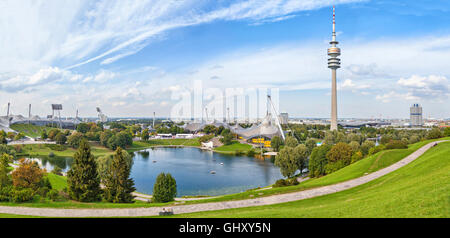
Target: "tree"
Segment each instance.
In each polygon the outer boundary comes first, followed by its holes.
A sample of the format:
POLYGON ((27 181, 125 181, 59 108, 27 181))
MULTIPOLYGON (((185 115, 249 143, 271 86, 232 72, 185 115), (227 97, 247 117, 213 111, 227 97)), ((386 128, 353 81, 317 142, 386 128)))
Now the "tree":
POLYGON ((14 136, 14 140, 20 140, 26 137, 25 136, 22 132, 19 132, 18 134, 14 136))
POLYGON ((9 170, 8 171, 9 163, 12 157, 6 154, 3 154, 0 158, 0 190, 2 187, 9 186, 11 183, 11 179, 9 175, 8 176, 9 170))
POLYGON ((352 149, 348 144, 341 142, 339 142, 330 149, 326 156, 328 160, 328 163, 326 169, 326 174, 331 173, 340 169, 350 164, 351 162, 352 153, 352 149))
POLYGON ((109 168, 108 174, 104 182, 105 187, 104 192, 104 196, 107 201, 115 203, 134 203, 134 196, 131 194, 135 191, 134 182, 130 177, 131 167, 128 162, 125 155, 120 147, 118 147, 114 154, 112 162, 109 168))
POLYGON ((446 127, 444 130, 444 135, 445 137, 449 137, 450 135, 450 127, 446 127))
POLYGON ((153 202, 162 203, 173 201, 176 195, 177 191, 177 189, 176 180, 172 177, 170 173, 164 174, 166 173, 160 173, 157 177, 154 185, 153 192, 153 202))
POLYGON ((297 162, 297 166, 300 171, 300 174, 307 166, 307 161, 309 154, 308 148, 303 144, 299 144, 299 145, 295 147, 294 151, 295 161, 297 162))
POLYGON ((90 126, 86 123, 79 123, 76 128, 77 132, 84 133, 86 133, 90 130, 90 126))
POLYGON ((149 140, 149 131, 148 129, 144 129, 141 134, 141 139, 145 141, 149 140))
POLYGON ((54 140, 58 133, 59 135, 60 131, 61 130, 54 128, 50 130, 48 134, 48 139, 53 140, 54 140))
POLYGON ((281 174, 285 177, 290 178, 295 175, 295 173, 298 169, 298 162, 295 157, 294 154, 294 148, 287 146, 285 147, 279 151, 275 158, 275 165, 280 168, 280 170, 281 174))
MULTIPOLYGON (((97 169, 101 182, 105 180, 106 180, 111 165, 114 158, 112 157, 115 155, 104 155, 106 156, 101 156, 96 159, 97 165, 97 169)), ((131 168, 133 164, 133 159, 131 155, 125 150, 122 149, 122 157, 125 158, 126 162, 127 162, 127 166, 131 168)))
POLYGON ((25 188, 38 189, 40 186, 41 181, 44 175, 44 172, 35 161, 32 161, 28 159, 21 159, 19 162, 19 167, 15 169, 12 173, 12 181, 14 186, 16 187, 25 188))
POLYGON ((66 143, 67 139, 66 135, 63 133, 58 133, 55 138, 56 143, 60 145, 64 145, 66 143))
POLYGON ((361 152, 363 153, 363 157, 364 156, 369 154, 369 150, 376 145, 375 144, 373 141, 366 140, 365 143, 364 141, 360 147, 361 152))
POLYGON ((271 146, 275 152, 278 152, 280 147, 283 143, 282 139, 278 136, 274 136, 271 141, 271 146))
POLYGON ((308 154, 311 154, 313 149, 317 146, 317 144, 315 140, 313 139, 307 139, 305 143, 306 146, 308 150, 308 154))
POLYGON ((74 155, 74 161, 71 168, 68 173, 67 176, 68 189, 69 195, 72 199, 83 202, 92 202, 99 201, 101 198, 100 180, 97 171, 97 165, 94 157, 92 153, 91 154, 91 149, 87 141, 83 140, 80 144, 78 150, 74 155))
POLYGON ((67 142, 69 145, 70 146, 74 148, 78 148, 80 144, 84 137, 82 133, 78 132, 75 132, 67 138, 67 142))
POLYGON ((219 140, 225 145, 229 145, 232 144, 233 140, 233 138, 234 138, 232 133, 228 130, 227 132, 227 130, 223 130, 222 136, 224 137, 219 140))
POLYGON ((351 160, 351 163, 353 163, 362 159, 363 157, 363 155, 361 151, 356 151, 358 152, 353 153, 351 160))
POLYGON ((437 139, 442 137, 443 136, 439 128, 434 128, 428 132, 426 136, 427 139, 437 139))
POLYGON ((286 146, 294 148, 295 147, 299 144, 298 143, 297 139, 293 138, 295 137, 289 136, 287 138, 286 136, 285 143, 286 146))
POLYGON ((48 136, 46 130, 43 130, 41 133, 41 139, 44 140, 48 138, 48 136))
POLYGON ((351 148, 353 153, 357 152, 359 150, 360 146, 359 142, 357 141, 351 141, 349 144, 349 145, 351 148))
POLYGON ((331 148, 331 145, 325 144, 322 145, 313 149, 310 158, 308 168, 310 172, 310 177, 318 177, 324 175, 325 175, 325 168, 328 162, 328 160, 326 157, 326 155, 331 148))

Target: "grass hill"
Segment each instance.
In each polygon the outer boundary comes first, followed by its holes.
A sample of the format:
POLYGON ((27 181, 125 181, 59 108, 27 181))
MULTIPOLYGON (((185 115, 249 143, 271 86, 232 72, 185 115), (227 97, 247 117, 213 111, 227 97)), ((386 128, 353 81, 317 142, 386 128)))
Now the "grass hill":
POLYGON ((39 126, 28 124, 13 124, 15 125, 11 125, 10 128, 18 132, 22 132, 23 133, 27 136, 34 138, 40 137, 42 132, 42 131, 46 130, 47 132, 51 130, 52 129, 51 127, 39 126))
POLYGON ((391 173, 363 185, 344 191, 315 198, 274 205, 255 207, 176 215, 175 217, 292 217, 450 217, 450 142, 445 142, 429 150, 419 158, 407 165, 391 173))

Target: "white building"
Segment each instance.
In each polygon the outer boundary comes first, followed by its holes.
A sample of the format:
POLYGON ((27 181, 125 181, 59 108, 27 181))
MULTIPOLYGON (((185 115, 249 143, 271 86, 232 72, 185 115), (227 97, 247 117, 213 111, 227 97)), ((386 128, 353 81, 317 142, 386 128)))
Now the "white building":
POLYGON ((421 126, 423 125, 422 112, 422 107, 418 104, 414 104, 414 105, 410 107, 410 126, 414 127, 417 126, 421 126))

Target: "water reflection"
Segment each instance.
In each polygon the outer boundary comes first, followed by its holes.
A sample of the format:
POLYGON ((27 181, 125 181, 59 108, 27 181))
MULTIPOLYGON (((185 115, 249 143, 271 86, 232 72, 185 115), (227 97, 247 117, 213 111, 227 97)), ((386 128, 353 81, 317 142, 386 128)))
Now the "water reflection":
MULTIPOLYGON (((133 153, 134 163, 132 168, 131 175, 135 182, 137 191, 148 194, 152 193, 154 183, 158 174, 162 172, 171 173, 175 178, 177 182, 178 196, 191 195, 220 195, 241 192, 253 188, 266 186, 272 184, 278 179, 282 178, 278 168, 273 163, 273 159, 259 159, 251 157, 243 156, 226 155, 202 150, 195 148, 153 148, 133 153), (215 175, 210 172, 215 170, 215 175)), ((56 165, 67 172, 73 162, 73 158, 59 157, 45 157, 36 159, 40 161, 41 166, 49 171, 56 165)))

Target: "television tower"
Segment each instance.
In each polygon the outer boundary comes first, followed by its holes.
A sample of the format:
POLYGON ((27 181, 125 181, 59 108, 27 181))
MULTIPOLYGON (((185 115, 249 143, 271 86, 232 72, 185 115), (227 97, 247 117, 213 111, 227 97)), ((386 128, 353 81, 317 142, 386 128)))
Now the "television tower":
POLYGON ((332 80, 331 111, 331 121, 330 130, 337 130, 337 96, 336 75, 336 70, 341 67, 340 66, 340 59, 337 57, 340 56, 340 49, 335 46, 339 43, 336 41, 335 20, 335 8, 333 5, 333 25, 332 40, 330 43, 330 48, 328 48, 328 68, 330 68, 332 72, 332 80))

